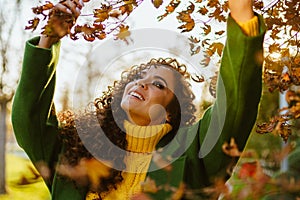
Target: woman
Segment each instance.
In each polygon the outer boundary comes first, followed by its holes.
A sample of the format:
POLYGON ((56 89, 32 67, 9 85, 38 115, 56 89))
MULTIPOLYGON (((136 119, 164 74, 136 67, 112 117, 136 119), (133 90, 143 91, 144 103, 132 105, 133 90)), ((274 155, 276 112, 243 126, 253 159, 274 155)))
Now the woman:
MULTIPOLYGON (((55 85, 55 68, 57 61, 57 48, 59 48, 59 39, 65 36, 73 23, 60 20, 60 15, 54 15, 57 23, 53 27, 58 36, 54 37, 42 36, 29 40, 26 45, 21 78, 14 100, 12 118, 15 135, 20 146, 24 149, 41 173, 51 193, 53 199, 129 199, 142 192, 146 192, 154 199, 168 199, 176 189, 183 186, 188 191, 193 191, 193 198, 206 198, 201 189, 212 185, 215 179, 226 181, 229 177, 226 169, 232 159, 222 151, 222 144, 234 138, 239 148, 243 150, 255 120, 261 93, 261 63, 256 59, 262 54, 262 45, 265 28, 261 17, 254 14, 251 0, 229 0, 231 13, 228 18, 227 39, 223 55, 218 83, 216 103, 206 111, 202 119, 194 123, 195 108, 191 103, 194 97, 185 79, 189 75, 183 70, 186 66, 178 64, 175 59, 157 59, 133 68, 123 75, 122 79, 102 97, 95 100, 95 112, 88 112, 78 116, 66 111, 58 115, 58 120, 53 108, 53 96, 55 85), (149 181, 154 188, 149 190, 149 181), (105 166, 99 163, 105 162, 105 166)), ((71 1, 67 0, 56 5, 56 11, 73 14, 74 18, 78 17, 83 4, 79 0, 71 1)))

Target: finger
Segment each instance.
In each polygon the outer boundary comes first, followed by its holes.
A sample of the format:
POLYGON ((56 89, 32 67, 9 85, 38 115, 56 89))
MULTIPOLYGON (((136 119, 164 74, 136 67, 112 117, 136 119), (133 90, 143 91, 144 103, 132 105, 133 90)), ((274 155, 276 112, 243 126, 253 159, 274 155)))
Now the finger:
POLYGON ((63 4, 60 3, 56 5, 55 8, 60 11, 64 13, 71 14, 72 15, 73 14, 71 10, 66 6, 63 4))
POLYGON ((75 16, 76 17, 78 17, 79 16, 81 12, 81 8, 83 7, 79 6, 77 5, 79 5, 79 1, 77 0, 68 0, 63 3, 63 4, 70 9, 75 16), (77 1, 78 3, 75 2, 77 1))
POLYGON ((77 7, 80 9, 82 9, 84 5, 82 1, 83 0, 74 0, 72 1, 76 4, 76 8, 77 7))

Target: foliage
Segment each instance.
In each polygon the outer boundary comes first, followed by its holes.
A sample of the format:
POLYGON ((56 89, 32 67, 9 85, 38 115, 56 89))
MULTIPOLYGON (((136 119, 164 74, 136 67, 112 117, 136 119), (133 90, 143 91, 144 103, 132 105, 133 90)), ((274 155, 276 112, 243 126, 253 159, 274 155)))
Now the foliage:
MULTIPOLYGON (((255 10, 264 17, 268 29, 265 42, 264 73, 264 82, 268 87, 270 92, 277 90, 281 92, 288 90, 293 86, 298 86, 300 83, 299 24, 300 18, 300 2, 296 0, 287 1, 275 0, 266 1, 260 0, 256 0, 254 4, 255 10)), ((158 9, 166 2, 165 13, 156 18, 161 20, 175 13, 179 24, 178 29, 184 33, 190 32, 190 49, 192 55, 204 51, 206 57, 199 63, 203 66, 208 66, 211 61, 212 56, 216 55, 220 58, 224 45, 220 38, 226 35, 224 28, 216 28, 216 24, 225 23, 228 10, 228 1, 212 0, 205 1, 201 0, 195 0, 191 1, 187 4, 178 0, 152 0, 153 6, 158 9)), ((125 41, 130 35, 130 28, 125 21, 128 17, 144 0, 104 0, 99 7, 93 8, 92 14, 84 14, 81 16, 87 18, 92 17, 92 23, 76 24, 70 32, 70 39, 77 40, 81 34, 85 40, 90 41, 97 39, 101 40, 105 39, 107 35, 112 34, 117 38, 125 41)), ((292 127, 288 121, 300 118, 299 102, 295 99, 295 94, 290 95, 299 91, 292 91, 287 94, 287 101, 294 103, 288 107, 283 108, 273 117, 267 122, 262 123, 257 126, 257 132, 262 134, 266 133, 273 132, 281 136, 286 142, 291 134, 292 127)), ((54 4, 50 1, 46 1, 45 4, 31 8, 36 17, 29 21, 29 25, 26 29, 35 30, 41 21, 48 19, 54 4)), ((44 33, 51 35, 52 33, 49 27, 51 20, 42 28, 44 33)), ((215 92, 215 81, 211 81, 210 91, 213 96, 215 92)), ((71 16, 66 16, 66 20, 70 20, 71 16)), ((215 80, 216 75, 210 79, 215 80)), ((86 3, 91 0, 85 0, 86 3)))

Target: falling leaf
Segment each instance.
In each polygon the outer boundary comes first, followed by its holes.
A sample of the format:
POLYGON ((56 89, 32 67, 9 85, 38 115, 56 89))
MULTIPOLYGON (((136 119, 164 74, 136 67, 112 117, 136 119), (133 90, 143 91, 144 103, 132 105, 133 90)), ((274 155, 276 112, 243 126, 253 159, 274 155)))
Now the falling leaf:
POLYGON ((94 21, 98 23, 101 22, 102 22, 108 19, 109 17, 109 13, 112 9, 112 7, 111 6, 107 6, 103 4, 102 3, 101 9, 94 9, 93 14, 94 14, 94 18, 97 18, 94 21))
POLYGON ((85 186, 88 182, 92 189, 96 189, 99 185, 102 177, 103 178, 104 178, 110 175, 111 163, 104 161, 99 161, 94 158, 90 159, 88 159, 82 158, 76 166, 72 166, 67 164, 61 164, 57 166, 57 169, 58 173, 62 175, 70 178, 78 183, 85 186))
POLYGON ((26 26, 25 29, 26 30, 32 29, 32 31, 36 30, 37 27, 40 21, 40 19, 36 17, 34 19, 30 20, 29 20, 28 24, 29 22, 29 26, 26 26))
POLYGON ((172 194, 171 199, 172 200, 181 200, 183 197, 184 196, 186 187, 184 183, 182 182, 180 183, 178 188, 176 188, 175 192, 172 194))
POLYGON ((124 4, 121 6, 120 6, 119 10, 120 10, 122 15, 125 14, 130 15, 133 10, 136 5, 137 7, 137 2, 134 0, 123 0, 124 4))
POLYGON ((223 31, 220 31, 214 33, 217 35, 221 35, 225 33, 224 29, 223 31))
POLYGON ((198 43, 201 41, 195 37, 191 36, 188 38, 190 42, 194 43, 198 43))
POLYGON ((175 11, 175 10, 180 3, 182 1, 178 0, 173 0, 166 6, 165 11, 165 13, 164 14, 157 17, 159 21, 160 21, 167 16, 175 11))
POLYGON ((152 0, 152 4, 153 4, 155 8, 158 8, 162 5, 163 1, 164 0, 152 0))
POLYGON ((209 86, 209 91, 211 95, 215 98, 216 98, 216 91, 217 83, 218 73, 216 72, 214 76, 210 78, 211 80, 209 86))
POLYGON ((211 32, 211 26, 207 24, 206 23, 204 28, 203 26, 204 34, 207 35, 211 32))
POLYGON ((238 177, 241 179, 245 179, 250 177, 250 178, 255 176, 257 169, 257 162, 255 161, 253 162, 247 162, 242 164, 240 169, 238 173, 238 177))
POLYGON ((127 40, 130 35, 129 26, 126 26, 122 24, 122 25, 119 26, 119 32, 115 35, 117 39, 124 40, 122 41, 127 41, 127 40))
POLYGON ((205 15, 209 12, 207 8, 205 7, 201 7, 198 11, 201 15, 205 15))
POLYGON ((216 43, 212 43, 209 48, 210 48, 212 52, 217 52, 218 55, 221 56, 223 50, 224 44, 220 42, 214 42, 216 43))
POLYGON ((203 75, 200 75, 200 76, 196 74, 193 76, 191 76, 191 79, 194 81, 199 83, 200 82, 204 82, 205 80, 203 75))
POLYGON ((235 141, 234 138, 231 138, 230 141, 230 143, 225 142, 222 146, 222 149, 225 154, 231 157, 239 157, 241 154, 235 141))
POLYGON ((158 190, 158 186, 157 188, 156 184, 155 180, 154 180, 147 176, 146 180, 143 182, 141 184, 142 191, 146 193, 156 193, 158 190))

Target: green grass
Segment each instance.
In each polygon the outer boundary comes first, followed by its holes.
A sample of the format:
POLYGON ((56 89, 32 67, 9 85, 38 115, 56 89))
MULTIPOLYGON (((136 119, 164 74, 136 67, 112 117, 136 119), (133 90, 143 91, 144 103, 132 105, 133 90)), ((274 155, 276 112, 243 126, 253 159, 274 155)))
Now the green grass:
POLYGON ((36 200, 49 200, 50 196, 48 190, 41 177, 36 177, 31 169, 33 169, 33 165, 28 159, 17 156, 10 154, 6 154, 6 184, 7 194, 0 195, 0 200, 21 200, 25 199, 36 200), (27 180, 27 185, 26 183, 27 180))

